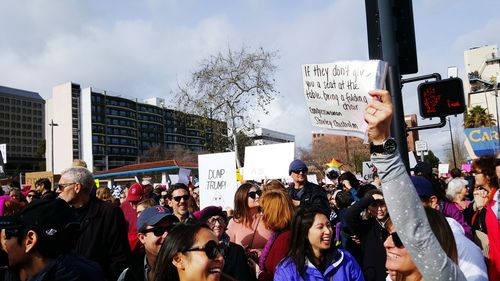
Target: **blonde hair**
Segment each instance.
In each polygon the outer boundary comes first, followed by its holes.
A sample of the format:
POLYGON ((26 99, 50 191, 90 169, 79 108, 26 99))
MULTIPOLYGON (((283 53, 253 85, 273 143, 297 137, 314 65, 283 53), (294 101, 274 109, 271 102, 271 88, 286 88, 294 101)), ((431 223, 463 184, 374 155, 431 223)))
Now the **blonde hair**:
POLYGON ((263 186, 263 193, 265 193, 269 191, 285 191, 286 189, 284 185, 278 180, 269 180, 271 181, 266 181, 264 185, 263 186))
POLYGON ((284 191, 285 190, 279 191, 271 190, 264 193, 260 199, 260 203, 263 210, 263 215, 262 219, 266 227, 271 230, 277 232, 289 228, 292 219, 294 214, 295 210, 292 199, 289 194, 284 191))

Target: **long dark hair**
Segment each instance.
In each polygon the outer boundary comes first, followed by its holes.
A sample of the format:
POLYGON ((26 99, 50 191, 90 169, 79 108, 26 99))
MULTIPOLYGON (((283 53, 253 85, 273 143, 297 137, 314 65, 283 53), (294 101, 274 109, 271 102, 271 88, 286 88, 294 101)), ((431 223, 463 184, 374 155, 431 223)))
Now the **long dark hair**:
POLYGON ((245 183, 240 185, 235 194, 234 199, 234 214, 233 216, 236 221, 243 224, 243 225, 248 226, 251 222, 251 217, 250 210, 248 206, 248 196, 249 190, 253 187, 259 189, 257 185, 250 183, 245 183))
POLYGON ((175 255, 183 249, 192 246, 195 242, 196 234, 203 228, 211 229, 207 225, 201 224, 183 224, 181 223, 174 227, 168 234, 158 254, 153 270, 153 281, 179 281, 179 277, 177 269, 172 262, 175 255))
POLYGON ((453 233, 444 215, 439 211, 429 207, 425 207, 425 212, 433 233, 436 237, 440 244, 442 248, 451 260, 456 264, 458 264, 458 255, 456 242, 454 238, 453 233))
POLYGON ((318 207, 314 206, 309 207, 303 207, 298 210, 293 218, 291 228, 291 238, 288 252, 283 260, 289 259, 294 262, 298 271, 301 276, 305 275, 306 265, 306 256, 313 262, 312 258, 314 255, 311 244, 308 239, 308 233, 313 224, 317 214, 324 214, 328 219, 328 215, 318 207))

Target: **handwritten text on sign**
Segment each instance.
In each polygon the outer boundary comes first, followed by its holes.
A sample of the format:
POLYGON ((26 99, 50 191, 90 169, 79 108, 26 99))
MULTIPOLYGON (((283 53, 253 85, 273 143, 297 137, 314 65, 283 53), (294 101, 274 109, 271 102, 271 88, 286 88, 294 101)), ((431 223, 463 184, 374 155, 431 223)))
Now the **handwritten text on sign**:
POLYGON ((327 64, 315 64, 303 65, 304 91, 308 109, 312 122, 314 126, 338 131, 342 134, 363 136, 367 126, 363 116, 365 107, 371 99, 367 92, 371 90, 380 87, 380 81, 384 76, 384 70, 385 64, 380 61, 347 61, 327 64))

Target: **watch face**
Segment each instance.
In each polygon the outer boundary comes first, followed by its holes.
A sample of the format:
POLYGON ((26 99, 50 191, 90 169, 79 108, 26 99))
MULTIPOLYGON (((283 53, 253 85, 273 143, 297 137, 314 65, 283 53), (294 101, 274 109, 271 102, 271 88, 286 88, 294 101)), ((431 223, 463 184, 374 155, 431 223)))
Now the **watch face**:
POLYGON ((394 153, 396 151, 397 147, 397 142, 393 139, 388 139, 383 143, 385 153, 390 154, 394 153))

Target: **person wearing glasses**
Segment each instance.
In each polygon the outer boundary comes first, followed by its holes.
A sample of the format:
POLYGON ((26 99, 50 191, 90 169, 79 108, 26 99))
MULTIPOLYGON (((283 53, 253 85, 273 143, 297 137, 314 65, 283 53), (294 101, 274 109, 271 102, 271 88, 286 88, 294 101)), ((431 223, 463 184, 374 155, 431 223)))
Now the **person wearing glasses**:
POLYGON ((233 218, 229 221, 227 231, 231 242, 241 245, 247 252, 247 257, 253 259, 257 264, 260 252, 264 247, 267 241, 271 236, 272 232, 267 228, 262 220, 262 214, 259 201, 262 194, 262 192, 257 185, 248 182, 240 185, 235 194, 234 201, 234 211, 233 218))
POLYGON ((253 280, 255 279, 249 268, 245 252, 242 246, 229 241, 229 237, 226 233, 226 228, 228 219, 226 214, 221 207, 213 206, 208 206, 202 210, 194 213, 200 223, 205 224, 212 230, 217 237, 220 243, 224 248, 224 257, 225 263, 223 269, 223 273, 224 273, 239 281, 253 280))
POLYGON ((30 190, 26 195, 26 199, 27 203, 30 203, 34 201, 35 200, 40 199, 39 193, 35 190, 30 190))
POLYGON ((130 254, 130 248, 127 237, 127 227, 123 212, 120 207, 103 201, 92 195, 92 191, 94 184, 93 174, 88 169, 81 167, 73 167, 62 171, 58 186, 59 197, 73 207, 80 222, 80 232, 75 247, 75 253, 83 256, 100 264, 107 280, 116 280, 120 274, 128 265, 130 254))
POLYGON ((289 168, 289 174, 293 180, 293 184, 289 185, 287 189, 288 193, 292 198, 295 206, 300 206, 302 207, 307 206, 316 205, 325 210, 323 211, 330 213, 331 211, 328 199, 325 190, 318 185, 312 183, 307 180, 308 169, 306 165, 303 161, 299 159, 295 159, 290 163, 289 168))
MULTIPOLYGON (((374 90, 369 93, 373 99, 365 108, 364 119, 368 124, 367 133, 371 142, 370 147, 372 163, 377 169, 381 178, 384 197, 395 230, 421 275, 421 280, 467 280, 456 263, 448 257, 434 234, 419 197, 397 150, 397 142, 390 137, 390 128, 393 110, 391 97, 388 91, 382 90, 374 90)), ((388 253, 388 258, 398 259, 398 255, 392 256, 388 253)))
POLYGON ((153 267, 161 247, 167 237, 169 230, 171 230, 175 224, 179 222, 178 218, 170 213, 170 211, 164 207, 157 205, 144 209, 141 213, 137 221, 136 227, 138 228, 137 236, 140 242, 144 247, 144 253, 135 258, 131 263, 130 267, 124 270, 118 279, 118 281, 145 281, 152 280, 153 276, 153 267))
POLYGON ((185 224, 181 223, 174 227, 168 235, 160 250, 155 263, 153 275, 153 281, 188 281, 192 280, 201 281, 214 281, 225 280, 225 275, 222 271, 224 267, 224 248, 220 245, 216 236, 207 225, 199 224, 185 224))
POLYGON ((176 183, 169 188, 167 192, 168 204, 172 210, 174 215, 177 216, 180 221, 184 223, 191 222, 195 220, 194 216, 189 212, 190 202, 192 200, 190 194, 188 187, 182 183, 176 183))

